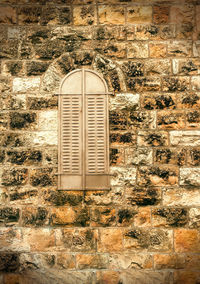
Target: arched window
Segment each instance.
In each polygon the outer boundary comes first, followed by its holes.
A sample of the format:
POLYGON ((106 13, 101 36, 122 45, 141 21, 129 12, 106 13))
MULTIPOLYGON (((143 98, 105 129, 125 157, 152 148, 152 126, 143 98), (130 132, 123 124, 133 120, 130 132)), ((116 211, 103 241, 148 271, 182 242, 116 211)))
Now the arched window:
POLYGON ((68 190, 88 190, 109 189, 109 146, 108 123, 108 89, 105 81, 94 71, 86 69, 77 69, 66 76, 61 82, 59 96, 59 154, 59 189, 68 190))

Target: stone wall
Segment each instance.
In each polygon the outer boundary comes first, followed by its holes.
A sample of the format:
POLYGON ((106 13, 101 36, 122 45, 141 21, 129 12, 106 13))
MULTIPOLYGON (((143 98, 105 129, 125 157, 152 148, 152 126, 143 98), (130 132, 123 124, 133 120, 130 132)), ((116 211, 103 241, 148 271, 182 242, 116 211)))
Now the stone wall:
POLYGON ((84 283, 115 284, 200 284, 200 63, 200 1, 187 0, 145 0, 48 0, 1 0, 0 9, 0 162, 0 283, 7 284, 80 284, 84 283), (105 78, 112 93, 110 97, 110 145, 111 191, 57 191, 57 97, 58 87, 63 77, 71 71, 82 66, 96 70, 105 78))

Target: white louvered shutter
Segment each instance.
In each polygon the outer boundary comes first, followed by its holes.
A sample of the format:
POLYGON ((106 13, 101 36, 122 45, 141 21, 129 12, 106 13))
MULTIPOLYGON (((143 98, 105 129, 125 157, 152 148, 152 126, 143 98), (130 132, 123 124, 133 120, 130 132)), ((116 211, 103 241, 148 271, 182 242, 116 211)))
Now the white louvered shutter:
POLYGON ((59 139, 59 189, 79 190, 109 189, 109 167, 108 114, 108 108, 107 87, 105 82, 96 72, 89 70, 78 70, 72 72, 63 80, 60 88, 59 109, 60 116, 59 139))

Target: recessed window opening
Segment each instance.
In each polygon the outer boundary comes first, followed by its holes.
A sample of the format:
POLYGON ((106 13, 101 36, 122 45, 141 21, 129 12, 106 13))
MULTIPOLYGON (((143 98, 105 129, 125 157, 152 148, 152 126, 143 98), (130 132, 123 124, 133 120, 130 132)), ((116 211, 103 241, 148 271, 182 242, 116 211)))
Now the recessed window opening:
POLYGON ((58 159, 59 165, 59 189, 66 190, 90 190, 109 189, 109 147, 108 114, 108 90, 106 82, 99 74, 92 70, 86 69, 77 69, 66 76, 61 82, 59 94, 59 155, 58 159))

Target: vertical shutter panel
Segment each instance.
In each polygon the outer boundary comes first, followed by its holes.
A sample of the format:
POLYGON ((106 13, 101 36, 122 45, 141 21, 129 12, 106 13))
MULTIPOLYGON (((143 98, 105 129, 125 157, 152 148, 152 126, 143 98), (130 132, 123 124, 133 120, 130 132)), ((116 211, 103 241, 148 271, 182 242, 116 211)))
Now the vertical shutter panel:
POLYGON ((61 172, 62 176, 61 181, 61 188, 68 189, 80 189, 82 184, 81 175, 81 154, 82 156, 81 147, 81 103, 81 95, 64 95, 62 98, 61 111, 62 115, 61 124, 61 154, 60 152, 61 158, 61 172))
POLYGON ((59 189, 77 190, 86 189, 109 189, 109 180, 108 169, 109 165, 108 150, 108 109, 106 92, 107 88, 105 82, 94 72, 90 70, 76 70, 67 76, 61 85, 61 95, 59 99, 60 125, 59 130, 60 131, 59 138, 59 167, 60 171, 59 178, 59 189))

